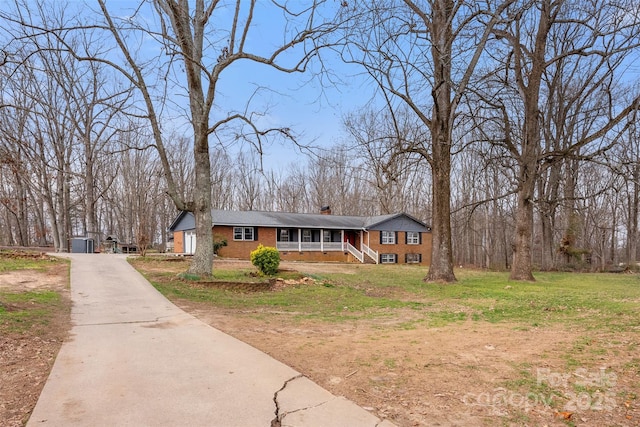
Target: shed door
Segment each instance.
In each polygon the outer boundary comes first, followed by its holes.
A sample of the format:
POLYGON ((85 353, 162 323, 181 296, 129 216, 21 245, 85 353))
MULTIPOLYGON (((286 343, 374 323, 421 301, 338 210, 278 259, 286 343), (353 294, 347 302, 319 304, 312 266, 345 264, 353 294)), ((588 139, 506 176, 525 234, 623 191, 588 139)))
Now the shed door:
POLYGON ((196 235, 195 231, 186 231, 185 233, 184 246, 184 252, 187 254, 193 254, 195 253, 196 243, 196 235))

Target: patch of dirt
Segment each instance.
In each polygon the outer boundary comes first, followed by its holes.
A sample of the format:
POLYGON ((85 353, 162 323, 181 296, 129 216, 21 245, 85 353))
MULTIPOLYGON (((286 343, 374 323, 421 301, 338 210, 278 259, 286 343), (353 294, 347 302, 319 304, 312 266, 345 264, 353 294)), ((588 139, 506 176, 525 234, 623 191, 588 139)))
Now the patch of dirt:
POLYGON ((381 417, 389 419, 400 426, 421 426, 566 425, 565 416, 576 425, 593 426, 611 425, 636 426, 640 424, 640 363, 634 350, 639 344, 637 334, 593 334, 593 339, 609 346, 612 351, 593 360, 588 358, 571 369, 567 369, 567 353, 581 337, 581 333, 561 328, 535 328, 523 330, 513 325, 468 321, 437 328, 422 326, 407 330, 378 321, 364 320, 351 323, 329 324, 313 320, 295 321, 286 313, 242 313, 232 310, 212 309, 205 304, 178 300, 179 305, 205 322, 263 351, 297 370, 335 394, 345 396, 381 417), (614 374, 616 379, 579 393, 572 386, 580 386, 580 376, 600 376, 604 368, 605 375, 614 374), (565 378, 565 384, 560 384, 556 378, 565 378), (524 384, 520 387, 513 386, 520 381, 524 384))
MULTIPOLYGON (((0 273, 0 292, 28 292, 38 290, 50 290, 58 292, 61 296, 60 303, 48 305, 42 322, 36 322, 31 328, 21 331, 15 331, 0 323, 0 424, 7 427, 24 426, 34 408, 60 348, 70 329, 70 305, 68 263, 53 263, 46 271, 24 270, 0 273)), ((9 311, 40 309, 37 303, 11 303, 9 311)), ((46 255, 33 254, 25 256, 38 258, 46 255)))
MULTIPOLYGON (((343 395, 379 416, 390 420, 400 426, 604 426, 640 426, 640 331, 632 330, 617 333, 590 331, 564 326, 526 328, 522 325, 468 320, 439 327, 429 326, 420 310, 394 308, 393 316, 336 323, 297 319, 294 314, 270 309, 247 311, 213 308, 205 303, 177 300, 177 304, 209 324, 256 347, 295 369, 337 395, 343 395)), ((358 273, 358 265, 325 263, 283 263, 280 268, 312 274, 318 272, 358 273)), ((365 280, 360 286, 368 295, 410 299, 416 296, 394 287, 384 288, 368 287, 365 280)), ((248 261, 217 259, 216 264, 223 268, 253 268, 248 261)), ((184 271, 185 264, 171 263, 179 271, 184 271)), ((456 302, 447 302, 447 309, 456 309, 456 302)), ((469 310, 461 304, 460 311, 469 310)))
MULTIPOLYGON (((563 326, 525 328, 521 325, 468 320, 432 328, 425 322, 416 321, 417 310, 395 309, 393 318, 369 319, 334 324, 313 320, 298 320, 290 313, 266 310, 243 311, 212 308, 205 303, 177 300, 177 304, 207 323, 263 351, 295 369, 335 394, 345 396, 380 417, 389 419, 400 426, 605 426, 640 426, 640 336, 638 330, 615 333, 582 330, 563 326)), ((305 273, 326 271, 357 272, 352 266, 343 264, 300 264, 305 273)), ((297 269, 296 263, 283 263, 286 269, 297 269)))
MULTIPOLYGON (((640 426, 640 331, 609 332, 589 331, 562 326, 527 328, 513 324, 495 324, 470 320, 433 328, 415 318, 420 312, 409 309, 394 310, 394 318, 361 319, 356 321, 336 323, 296 319, 289 313, 268 310, 251 312, 213 308, 204 303, 176 300, 178 305, 207 323, 248 343, 290 366, 337 395, 343 395, 379 416, 390 420, 400 426, 640 426)), ((0 340, 0 422, 4 426, 24 425, 37 399, 69 326, 68 306, 56 314, 45 331, 39 328, 18 334, 2 334, 0 340)), ((16 290, 51 289, 61 292, 68 304, 68 271, 66 265, 57 265, 45 273, 26 271, 0 274, 0 286, 16 290)), ((357 273, 351 265, 283 263, 282 267, 290 270, 303 269, 305 273, 333 271, 357 273)), ((235 268, 252 268, 248 261, 215 261, 235 264, 235 268)), ((176 272, 184 271, 184 266, 176 262, 158 267, 158 271, 175 264, 176 272)))

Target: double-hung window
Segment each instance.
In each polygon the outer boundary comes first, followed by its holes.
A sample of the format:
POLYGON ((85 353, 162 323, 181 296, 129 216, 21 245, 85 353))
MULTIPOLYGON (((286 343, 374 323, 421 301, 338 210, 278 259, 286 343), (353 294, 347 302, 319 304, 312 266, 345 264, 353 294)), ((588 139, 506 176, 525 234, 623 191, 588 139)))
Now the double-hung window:
POLYGON ((388 254, 380 254, 380 263, 384 264, 391 263, 396 263, 397 261, 397 255, 395 254, 390 254, 386 253, 388 254))
POLYGON ((384 244, 395 244, 396 242, 396 233, 393 231, 381 231, 381 243, 384 244))
POLYGON ((255 240, 255 235, 254 228, 252 227, 234 227, 234 240, 240 240, 251 241, 255 240))
POLYGON ((420 244, 420 233, 418 232, 406 232, 406 243, 416 245, 420 244))

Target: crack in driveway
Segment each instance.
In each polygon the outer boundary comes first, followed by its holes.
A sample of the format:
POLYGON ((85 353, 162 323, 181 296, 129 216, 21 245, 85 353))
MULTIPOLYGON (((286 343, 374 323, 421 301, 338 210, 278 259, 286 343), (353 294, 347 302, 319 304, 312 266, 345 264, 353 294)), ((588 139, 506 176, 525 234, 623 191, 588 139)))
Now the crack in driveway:
POLYGON ((275 418, 271 422, 270 427, 281 427, 281 419, 283 415, 286 415, 286 413, 282 415, 280 413, 280 406, 278 401, 278 397, 279 393, 283 391, 287 387, 289 383, 297 379, 304 377, 303 373, 295 376, 286 380, 281 388, 274 393, 273 399, 275 406, 275 418))
MULTIPOLYGON (((309 402, 308 406, 305 406, 285 411, 287 398, 280 394, 287 389, 293 381, 301 378, 308 379, 303 374, 299 374, 286 380, 280 389, 275 392, 273 396, 273 401, 275 405, 275 418, 271 420, 270 427, 291 427, 295 425, 291 421, 287 422, 288 416, 304 411, 313 410, 341 399, 334 395, 331 395, 325 399, 313 398, 314 403, 309 402), (284 398, 284 402, 279 401, 284 398)), ((369 426, 373 427, 390 426, 394 426, 393 423, 385 419, 381 419, 373 414, 372 419, 365 422, 370 422, 369 426)), ((295 399, 294 407, 300 405, 304 400, 295 399)), ((299 391, 296 392, 301 393, 297 387, 292 386, 299 391)), ((365 421, 360 418, 359 421, 365 421)), ((301 418, 296 421, 301 421, 301 418)))

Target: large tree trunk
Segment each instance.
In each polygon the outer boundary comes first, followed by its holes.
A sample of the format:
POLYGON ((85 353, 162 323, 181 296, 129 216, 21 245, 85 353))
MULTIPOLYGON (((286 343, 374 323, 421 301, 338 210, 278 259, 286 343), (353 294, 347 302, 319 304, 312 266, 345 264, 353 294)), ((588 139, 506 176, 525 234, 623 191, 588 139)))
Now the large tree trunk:
POLYGON ((510 280, 535 280, 532 273, 532 244, 534 209, 533 201, 536 181, 538 177, 538 160, 541 139, 539 121, 539 110, 538 105, 540 81, 543 66, 542 62, 538 62, 531 74, 528 90, 525 95, 524 137, 519 165, 519 186, 517 196, 518 203, 516 209, 515 233, 513 247, 513 259, 510 276, 510 280))
MULTIPOLYGON (((511 280, 524 280, 533 281, 535 280, 532 274, 532 252, 531 248, 532 244, 533 214, 533 204, 532 199, 534 182, 530 175, 522 184, 522 188, 518 193, 518 203, 516 213, 515 234, 513 248, 513 259, 510 277, 511 280)), ((521 176, 527 174, 525 171, 521 176)))
POLYGON ((519 175, 518 204, 516 214, 515 234, 513 247, 514 251, 510 279, 515 280, 535 280, 532 273, 532 253, 531 249, 533 224, 533 202, 535 183, 538 176, 538 162, 541 149, 540 118, 539 102, 542 77, 545 67, 546 44, 551 22, 551 5, 549 0, 544 0, 540 6, 540 14, 533 52, 525 56, 531 56, 530 70, 526 79, 524 75, 525 71, 521 68, 525 55, 520 45, 514 46, 517 77, 524 103, 524 116, 522 149, 519 159, 519 175))
POLYGON ((430 267, 425 280, 430 281, 456 282, 453 270, 453 261, 451 227, 450 217, 451 213, 450 200, 451 184, 450 179, 451 161, 452 128, 453 120, 451 96, 452 92, 451 83, 451 65, 453 36, 452 31, 452 20, 455 13, 452 0, 436 0, 432 6, 432 43, 431 54, 433 58, 434 70, 434 85, 432 92, 434 104, 430 129, 432 141, 432 189, 433 193, 432 238, 432 257, 430 267))
POLYGON ((211 208, 212 206, 210 160, 208 142, 208 137, 205 126, 194 126, 196 133, 196 140, 194 145, 195 175, 194 201, 193 212, 195 220, 197 241, 196 248, 192 262, 189 269, 189 273, 201 276, 209 276, 212 274, 214 253, 213 250, 213 236, 212 231, 213 225, 211 208))
POLYGON ((441 142, 433 143, 433 166, 432 189, 433 193, 432 214, 432 255, 430 267, 425 280, 432 281, 455 282, 456 280, 453 270, 453 263, 450 216, 451 212, 450 203, 450 157, 449 146, 441 142))

